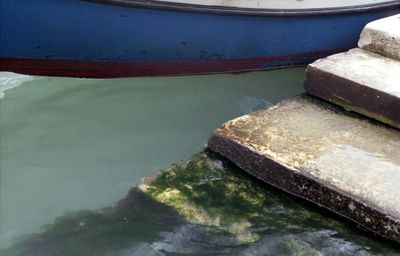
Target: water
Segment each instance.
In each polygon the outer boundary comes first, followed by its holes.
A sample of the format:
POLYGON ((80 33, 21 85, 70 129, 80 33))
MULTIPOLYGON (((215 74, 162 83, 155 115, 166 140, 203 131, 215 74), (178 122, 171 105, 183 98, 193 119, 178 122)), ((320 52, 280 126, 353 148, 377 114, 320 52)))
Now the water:
POLYGON ((217 75, 158 78, 138 78, 103 80, 14 76, 6 72, 0 75, 0 91, 7 88, 0 102, 0 246, 0 255, 85 255, 192 255, 400 255, 398 246, 359 231, 351 224, 317 208, 268 187, 250 178, 224 159, 209 153, 192 156, 204 149, 209 133, 222 122, 269 105, 280 100, 302 92, 303 68, 231 75, 217 75), (131 190, 140 180, 185 159, 190 159, 158 175, 156 179, 147 179, 137 188, 131 190))
POLYGON ((190 159, 146 179, 136 188, 131 190, 126 197, 113 206, 94 211, 84 210, 64 214, 42 228, 41 232, 20 238, 13 246, 0 252, 6 256, 17 255, 46 256, 66 256, 151 255, 317 255, 398 255, 399 247, 366 235, 347 223, 297 199, 288 196, 252 179, 230 163, 219 156, 206 152, 195 155, 190 159))
POLYGON ((0 89, 5 94, 0 102, 0 248, 6 248, 15 238, 39 231, 40 227, 69 211, 84 209, 97 209, 111 205, 125 196, 130 187, 134 186, 141 178, 189 157, 203 149, 211 130, 223 122, 303 91, 302 84, 304 68, 232 75, 218 75, 158 78, 137 78, 102 80, 18 76, 8 73, 0 73, 0 89))

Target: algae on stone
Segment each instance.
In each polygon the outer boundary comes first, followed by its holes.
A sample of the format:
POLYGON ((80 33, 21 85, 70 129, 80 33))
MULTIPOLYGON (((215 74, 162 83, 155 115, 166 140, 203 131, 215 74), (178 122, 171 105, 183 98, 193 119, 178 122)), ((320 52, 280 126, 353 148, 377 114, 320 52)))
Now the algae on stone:
POLYGON ((280 102, 273 107, 246 115, 227 122, 214 130, 208 142, 210 149, 223 155, 238 165, 250 174, 276 187, 320 205, 353 221, 365 229, 400 243, 400 190, 398 184, 400 180, 400 134, 398 130, 390 128, 362 116, 347 112, 341 108, 309 96, 294 97, 280 102))
POLYGON ((9 256, 29 255, 34 256, 94 255, 98 256, 166 255, 332 255, 370 255, 393 254, 400 252, 400 248, 373 239, 351 229, 347 224, 316 208, 298 201, 247 176, 239 169, 223 158, 208 152, 204 152, 163 171, 152 177, 147 178, 114 206, 96 211, 85 210, 66 214, 44 227, 41 233, 23 237, 8 249, 0 251, 0 255, 9 256))

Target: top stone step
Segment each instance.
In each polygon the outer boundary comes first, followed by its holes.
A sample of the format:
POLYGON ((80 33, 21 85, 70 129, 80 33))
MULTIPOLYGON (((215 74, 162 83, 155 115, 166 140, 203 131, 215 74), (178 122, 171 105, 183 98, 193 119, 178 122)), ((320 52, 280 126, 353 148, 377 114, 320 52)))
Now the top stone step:
POLYGON ((306 78, 304 82, 305 91, 315 96, 326 100, 350 110, 375 119, 400 129, 400 61, 395 60, 358 48, 349 51, 333 55, 316 61, 308 65, 306 72, 306 78))
POLYGON ((367 24, 360 35, 360 39, 358 43, 358 46, 363 49, 380 54, 384 56, 398 60, 400 60, 400 14, 396 15, 374 21, 367 24))

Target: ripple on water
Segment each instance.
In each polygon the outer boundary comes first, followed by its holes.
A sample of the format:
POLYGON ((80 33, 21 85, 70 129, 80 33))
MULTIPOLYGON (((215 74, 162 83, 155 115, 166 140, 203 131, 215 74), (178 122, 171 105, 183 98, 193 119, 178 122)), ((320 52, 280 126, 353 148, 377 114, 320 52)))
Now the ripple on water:
POLYGON ((0 72, 0 99, 4 97, 5 95, 5 91, 17 87, 21 85, 25 82, 33 80, 35 77, 33 76, 25 75, 9 72, 0 72))

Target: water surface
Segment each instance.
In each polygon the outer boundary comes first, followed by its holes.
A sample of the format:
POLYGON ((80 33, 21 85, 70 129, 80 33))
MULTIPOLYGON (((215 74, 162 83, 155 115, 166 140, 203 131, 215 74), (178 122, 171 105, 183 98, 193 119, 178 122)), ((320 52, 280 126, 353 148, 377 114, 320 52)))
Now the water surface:
POLYGON ((204 152, 193 156, 187 160, 147 178, 137 187, 129 191, 128 195, 113 206, 93 211, 81 210, 62 215, 44 227, 41 232, 20 238, 14 245, 0 252, 3 256, 71 256, 103 256, 116 255, 120 256, 151 255, 244 255, 272 255, 313 255, 398 255, 399 247, 367 235, 333 215, 254 180, 247 176, 239 169, 223 158, 208 152, 204 152))
POLYGON ((125 196, 130 188, 136 184, 141 177, 153 174, 160 169, 166 168, 202 150, 212 129, 225 121, 271 104, 282 99, 302 92, 303 68, 231 75, 215 75, 180 77, 111 79, 106 80, 19 76, 8 73, 0 73, 0 91, 4 91, 4 96, 0 101, 0 248, 5 248, 13 241, 23 235, 39 232, 44 224, 52 223, 55 218, 69 212, 85 209, 91 210, 109 206, 125 196))

